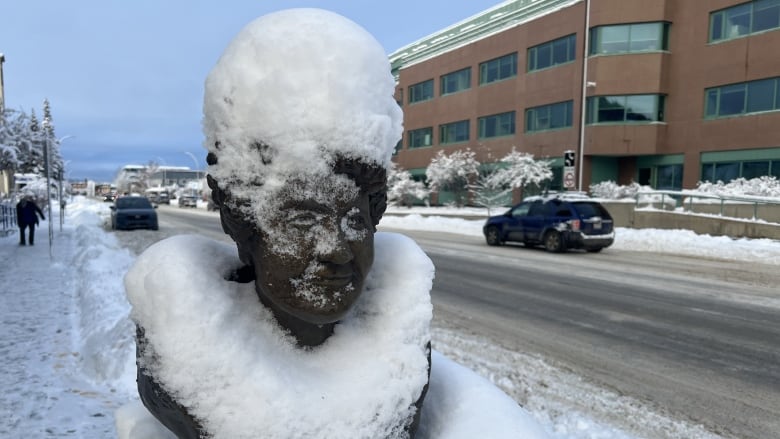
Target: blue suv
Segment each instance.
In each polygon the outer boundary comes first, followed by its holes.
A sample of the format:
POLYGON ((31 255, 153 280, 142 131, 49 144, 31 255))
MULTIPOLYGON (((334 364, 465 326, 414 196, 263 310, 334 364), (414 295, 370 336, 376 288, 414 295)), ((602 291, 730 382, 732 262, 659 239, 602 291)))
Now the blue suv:
POLYGON ((598 252, 614 243, 613 219, 605 208, 599 203, 584 196, 568 198, 564 196, 554 196, 552 197, 531 197, 513 207, 502 215, 489 217, 483 227, 483 232, 488 245, 500 245, 508 241, 520 242, 527 246, 543 245, 550 252, 561 252, 571 248, 584 249, 590 252, 598 252))

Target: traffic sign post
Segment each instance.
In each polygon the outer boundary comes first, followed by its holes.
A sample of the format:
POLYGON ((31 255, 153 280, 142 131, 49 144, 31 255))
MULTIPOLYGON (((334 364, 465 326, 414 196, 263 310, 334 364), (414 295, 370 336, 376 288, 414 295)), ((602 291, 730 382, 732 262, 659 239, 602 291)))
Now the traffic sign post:
POLYGON ((563 187, 567 189, 567 190, 574 189, 576 185, 575 170, 576 156, 574 151, 568 150, 564 152, 563 182, 563 187))

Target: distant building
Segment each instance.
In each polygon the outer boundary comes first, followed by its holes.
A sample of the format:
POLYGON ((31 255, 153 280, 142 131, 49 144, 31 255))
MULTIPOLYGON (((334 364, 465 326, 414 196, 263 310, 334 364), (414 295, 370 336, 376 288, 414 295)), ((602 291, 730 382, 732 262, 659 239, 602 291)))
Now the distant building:
POLYGON ((649 0, 510 0, 401 48, 389 56, 397 81, 396 98, 404 111, 404 135, 393 160, 421 180, 436 152, 472 148, 482 163, 496 161, 513 149, 554 159, 554 187, 563 187, 563 151, 575 151, 583 191, 591 184, 609 180, 627 184, 633 181, 660 189, 694 188, 699 181, 725 181, 769 175, 780 176, 780 2, 767 0, 715 0, 705 1, 649 0))
POLYGON ((142 165, 126 165, 120 169, 114 181, 114 185, 119 193, 142 193, 147 189, 153 187, 167 187, 173 189, 188 187, 200 190, 202 185, 202 180, 205 179, 206 172, 202 171, 192 170, 188 167, 170 166, 160 166, 152 168, 142 165))
POLYGON ((206 171, 195 171, 185 167, 170 167, 160 166, 155 172, 150 175, 150 183, 152 187, 156 187, 160 186, 167 187, 178 187, 180 188, 197 186, 198 191, 201 189, 201 181, 205 179, 206 171))

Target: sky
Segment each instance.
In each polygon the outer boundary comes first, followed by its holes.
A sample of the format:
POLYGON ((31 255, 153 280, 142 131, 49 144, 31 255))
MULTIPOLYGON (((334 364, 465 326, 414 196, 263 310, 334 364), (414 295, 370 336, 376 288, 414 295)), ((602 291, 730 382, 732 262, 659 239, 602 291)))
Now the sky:
POLYGON ((163 1, 78 0, 66 2, 50 0, 3 1, 0 29, 0 53, 5 54, 4 79, 6 107, 35 112, 40 118, 43 100, 49 99, 57 137, 62 139, 61 150, 70 179, 90 178, 99 182, 112 180, 117 170, 125 164, 145 164, 152 160, 162 165, 206 168, 201 125, 204 81, 226 46, 243 27, 255 18, 281 9, 307 7, 327 9, 342 15, 362 26, 377 39, 388 54, 403 46, 501 3, 497 0, 474 0, 454 2, 445 0, 410 1, 294 0, 233 1, 177 0, 163 1))
MULTIPOLYGON (((167 437, 149 433, 156 431, 139 405, 135 387, 135 360, 134 329, 123 281, 138 257, 104 226, 110 214, 109 203, 77 196, 68 206, 62 231, 55 224, 51 258, 48 251, 48 218, 58 219, 57 209, 40 224, 35 247, 18 247, 16 234, 0 238, 0 285, 20 285, 20 289, 3 288, 0 292, 0 309, 5 310, 0 325, 0 388, 0 437, 64 436, 97 439, 119 437, 135 426, 145 439, 167 437)), ((653 437, 683 437, 691 439, 721 439, 697 425, 682 422, 655 411, 644 402, 600 388, 530 352, 511 352, 477 337, 434 324, 432 331, 434 346, 435 379, 458 380, 466 387, 475 386, 491 394, 489 401, 475 401, 484 408, 507 409, 495 387, 522 404, 526 412, 519 427, 530 433, 541 427, 550 439, 635 439, 653 437)), ((680 230, 630 229, 618 228, 615 244, 604 252, 623 250, 695 255, 776 265, 780 264, 780 242, 765 240, 718 238, 680 230)), ((433 217, 386 215, 378 227, 382 230, 423 230, 431 228, 444 232, 478 236, 483 222, 433 217)), ((469 392, 468 398, 450 395, 453 404, 474 402, 478 392, 469 392)), ((197 268, 187 267, 172 275, 184 277, 196 276, 197 268)), ((201 203, 191 214, 217 216, 201 203)), ((760 305, 780 308, 780 300, 768 300, 760 305)), ((143 240, 145 231, 124 232, 143 240)), ((450 430, 445 436, 429 435, 425 437, 460 437, 450 430)), ((166 232, 164 227, 152 234, 158 237, 166 232)), ((461 421, 473 418, 472 414, 458 417, 461 421)), ((482 425, 496 427, 495 422, 482 425)))

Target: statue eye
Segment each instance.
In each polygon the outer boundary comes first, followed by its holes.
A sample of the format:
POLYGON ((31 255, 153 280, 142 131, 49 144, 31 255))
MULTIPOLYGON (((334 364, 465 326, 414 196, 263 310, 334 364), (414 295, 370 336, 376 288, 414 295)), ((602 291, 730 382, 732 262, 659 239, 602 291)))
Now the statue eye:
POLYGON ((349 228, 356 229, 361 229, 367 227, 367 222, 364 215, 359 211, 354 211, 349 213, 346 219, 347 219, 347 224, 349 228))
POLYGON ((292 215, 289 219, 288 224, 294 227, 307 229, 312 227, 317 224, 319 220, 318 216, 312 213, 307 212, 305 213, 300 213, 292 215))

